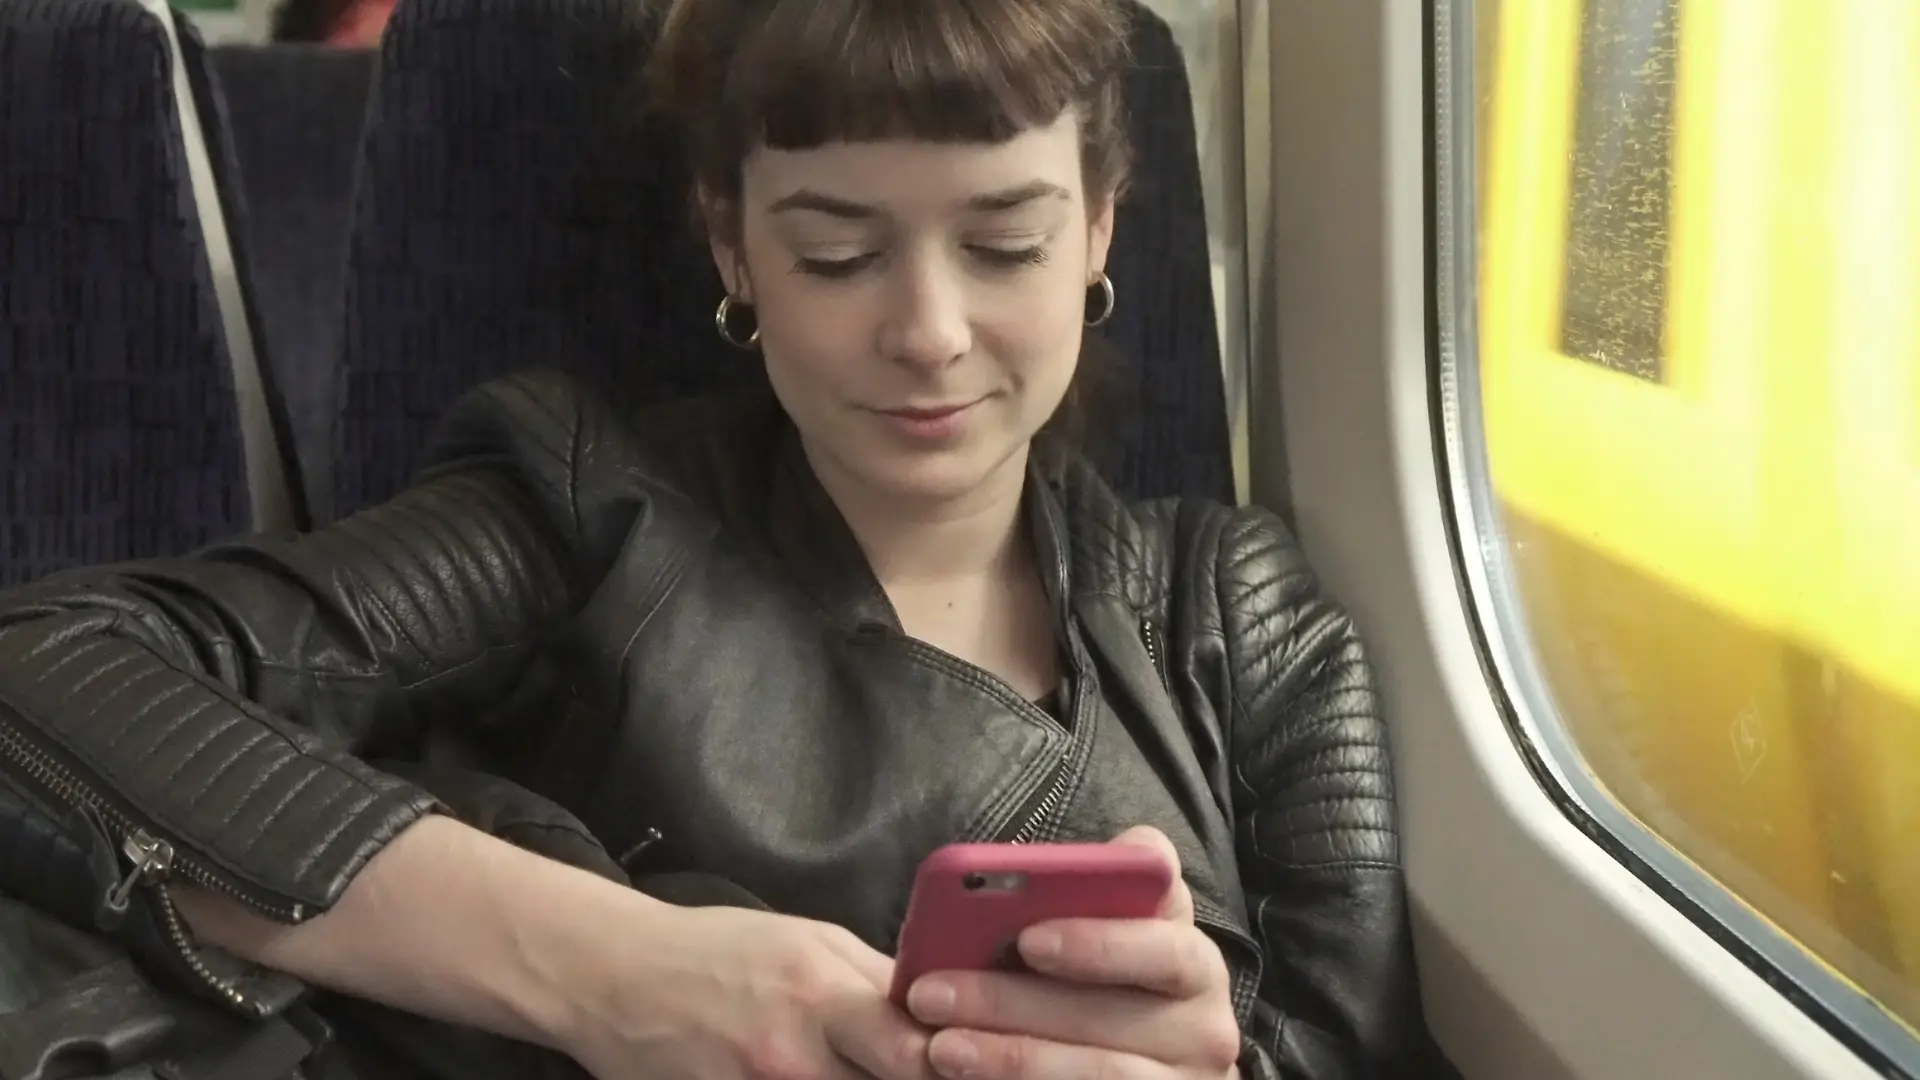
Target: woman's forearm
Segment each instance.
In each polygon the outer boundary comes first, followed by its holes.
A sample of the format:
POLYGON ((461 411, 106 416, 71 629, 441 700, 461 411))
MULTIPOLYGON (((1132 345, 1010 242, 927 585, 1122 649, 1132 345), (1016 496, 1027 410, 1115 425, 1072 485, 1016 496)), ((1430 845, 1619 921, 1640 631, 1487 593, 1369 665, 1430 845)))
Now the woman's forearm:
POLYGON ((210 893, 176 889, 181 912, 204 942, 317 986, 565 1051, 566 1033, 577 1020, 595 946, 584 927, 630 927, 636 932, 673 909, 601 877, 536 855, 443 816, 430 815, 408 828, 371 860, 329 912, 295 927, 266 921, 210 893))

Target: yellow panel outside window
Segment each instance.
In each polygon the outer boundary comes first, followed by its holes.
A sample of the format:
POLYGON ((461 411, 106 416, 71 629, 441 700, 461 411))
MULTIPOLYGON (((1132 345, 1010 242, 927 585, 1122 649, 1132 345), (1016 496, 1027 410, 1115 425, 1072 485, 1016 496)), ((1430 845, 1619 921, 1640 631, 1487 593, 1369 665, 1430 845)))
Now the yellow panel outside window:
POLYGON ((1480 374, 1488 463, 1531 647, 1584 767, 1632 816, 1907 1024, 1920 1025, 1920 592, 1920 6, 1901 0, 1518 0, 1500 5, 1494 48, 1482 52, 1480 374))

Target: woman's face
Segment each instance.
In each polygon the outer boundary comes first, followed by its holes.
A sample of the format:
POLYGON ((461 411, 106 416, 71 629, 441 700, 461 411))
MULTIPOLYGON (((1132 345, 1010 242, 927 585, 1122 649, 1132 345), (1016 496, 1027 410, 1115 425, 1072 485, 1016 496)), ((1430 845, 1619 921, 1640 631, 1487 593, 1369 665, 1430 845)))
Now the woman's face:
POLYGON ((737 247, 715 230, 714 254, 731 296, 752 305, 772 386, 800 432, 814 466, 825 480, 856 483, 870 495, 932 503, 959 499, 1024 470, 1028 443, 1059 406, 1077 367, 1089 288, 1104 266, 1112 230, 1112 200, 1090 207, 1083 191, 1078 118, 1070 111, 1054 123, 999 144, 841 143, 803 151, 757 150, 744 161, 737 247))

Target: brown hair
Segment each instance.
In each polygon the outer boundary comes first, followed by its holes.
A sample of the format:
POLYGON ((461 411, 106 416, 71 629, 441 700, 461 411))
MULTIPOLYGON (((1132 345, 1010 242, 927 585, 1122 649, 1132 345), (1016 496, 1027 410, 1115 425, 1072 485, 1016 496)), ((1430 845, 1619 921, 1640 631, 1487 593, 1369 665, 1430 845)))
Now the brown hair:
POLYGON ((1131 160, 1120 90, 1128 58, 1126 15, 1117 0, 670 0, 649 74, 653 102, 678 120, 689 146, 695 178, 709 193, 725 201, 738 200, 741 162, 756 145, 799 150, 831 142, 906 138, 950 142, 1001 142, 1074 108, 1081 118, 1083 176, 1089 203, 1122 193, 1131 160))
MULTIPOLYGON (((902 138, 944 142, 1001 142, 1074 109, 1080 119, 1083 186, 1089 208, 1124 195, 1132 163, 1122 92, 1130 57, 1128 13, 1120 0, 655 0, 667 4, 648 75, 651 104, 678 122, 697 186, 729 208, 726 221, 703 220, 696 205, 695 225, 736 231, 742 162, 756 146, 804 150, 832 142, 902 138)), ((1068 395, 1044 433, 1087 452, 1094 433, 1113 430, 1130 404, 1121 358, 1104 339, 1089 333, 1068 395)))

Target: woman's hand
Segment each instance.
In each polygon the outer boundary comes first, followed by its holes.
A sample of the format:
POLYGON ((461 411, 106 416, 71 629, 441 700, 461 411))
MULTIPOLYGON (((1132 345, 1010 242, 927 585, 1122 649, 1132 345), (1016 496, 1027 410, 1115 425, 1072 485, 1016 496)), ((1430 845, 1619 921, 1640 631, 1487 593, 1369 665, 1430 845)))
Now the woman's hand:
POLYGON ((919 979, 909 993, 909 1006, 918 1020, 938 1028, 928 1052, 933 1065, 947 1080, 1224 1080, 1235 1075, 1241 1039, 1231 1001, 1229 974, 1218 948, 1194 924, 1191 896, 1178 874, 1178 855, 1166 837, 1152 828, 1135 828, 1114 841, 1156 848, 1173 864, 1175 886, 1158 919, 1141 921, 1075 920, 1038 925, 1022 935, 1018 946, 1031 974, 941 972, 919 979))
POLYGON ((585 981, 589 989, 558 1042, 599 1080, 935 1080, 928 1062, 928 1033, 886 1000, 892 962, 840 927, 797 918, 731 908, 679 908, 658 904, 639 926, 599 926, 601 953, 585 981))

